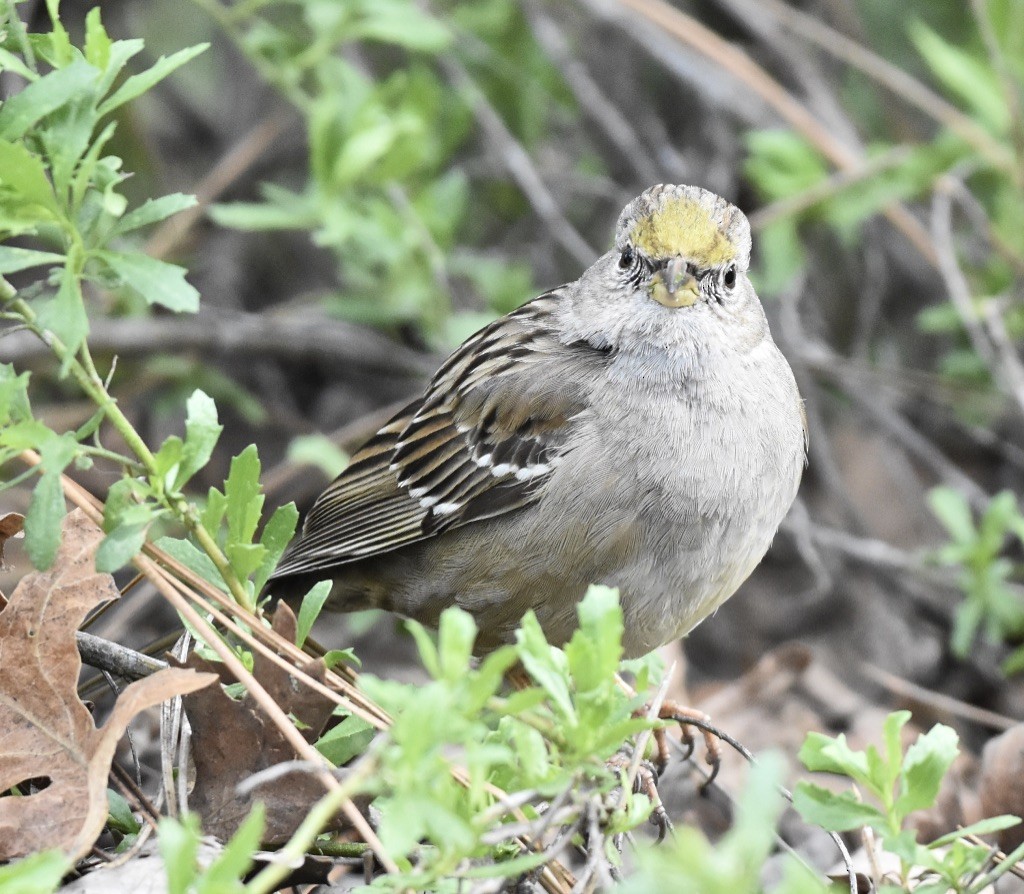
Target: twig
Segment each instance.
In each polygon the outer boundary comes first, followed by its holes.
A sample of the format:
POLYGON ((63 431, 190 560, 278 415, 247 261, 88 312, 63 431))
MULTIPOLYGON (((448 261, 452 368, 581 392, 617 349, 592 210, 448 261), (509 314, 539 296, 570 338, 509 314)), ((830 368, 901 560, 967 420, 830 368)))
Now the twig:
MULTIPOLYGON (((680 42, 703 55, 751 89, 771 108, 840 170, 859 167, 863 160, 857 152, 839 142, 830 131, 780 84, 741 50, 731 45, 715 32, 694 18, 673 7, 663 0, 617 0, 618 5, 638 13, 680 42)), ((935 251, 926 231, 904 206, 895 203, 886 206, 882 212, 899 229, 930 264, 936 264, 935 251)))
POLYGON ((77 631, 76 636, 79 651, 84 663, 93 667, 130 680, 140 679, 168 666, 167 663, 121 645, 83 631, 77 631))
POLYGON ((643 184, 654 184, 660 179, 659 168, 638 137, 633 126, 592 76, 584 63, 574 56, 561 28, 544 10, 540 3, 532 0, 524 5, 524 10, 534 36, 550 60, 556 65, 576 99, 582 112, 596 125, 643 184))
POLYGON ((592 248, 564 215, 524 148, 510 131, 466 69, 451 56, 440 56, 438 61, 450 82, 465 94, 470 108, 480 127, 501 159, 504 166, 557 243, 581 266, 589 267, 599 253, 592 248))
MULTIPOLYGON (((996 330, 999 344, 995 344, 985 331, 965 276, 958 261, 952 235, 952 185, 942 177, 934 191, 932 206, 932 232, 938 255, 938 267, 950 298, 959 315, 972 346, 994 376, 1011 394, 1020 408, 1024 412, 1024 370, 1011 345, 1000 320, 996 330)), ((990 327, 998 314, 989 317, 990 327)))
MULTIPOLYGON (((388 872, 397 873, 398 867, 384 849, 376 835, 348 796, 348 787, 343 788, 333 776, 323 756, 305 740, 298 730, 261 684, 251 674, 208 622, 172 584, 165 571, 143 552, 133 559, 136 568, 150 579, 164 597, 203 638, 209 647, 215 651, 230 673, 243 684, 259 706, 268 716, 289 743, 302 758, 321 765, 323 769, 318 777, 327 789, 327 795, 317 805, 338 801, 331 813, 340 808, 356 830, 373 849, 382 865, 388 872)), ((102 525, 102 513, 93 497, 65 474, 61 476, 62 486, 67 497, 84 511, 97 526, 102 525)), ((38 457, 25 452, 23 459, 38 461, 38 457)))
MULTIPOLYGON (((94 352, 110 352, 123 356, 151 355, 155 353, 192 351, 208 357, 215 354, 272 357, 308 364, 312 362, 356 367, 379 374, 420 377, 432 373, 437 366, 431 357, 407 348, 375 330, 327 317, 318 311, 290 308, 284 313, 260 314, 221 310, 203 310, 198 315, 127 318, 100 318, 91 322, 90 343, 94 352)), ((27 330, 0 329, 5 362, 23 363, 52 354, 52 349, 27 330)))
POLYGON ((293 118, 292 114, 278 112, 262 121, 242 137, 217 163, 195 187, 196 204, 164 221, 147 240, 144 251, 152 257, 164 258, 173 253, 185 240, 211 203, 247 171, 282 133, 293 118))
POLYGON ((968 116, 902 69, 826 24, 794 7, 777 0, 758 0, 758 7, 767 11, 795 33, 827 52, 851 65, 884 86, 897 96, 925 113, 971 145, 991 163, 1004 170, 1013 172, 1013 154, 968 116))
POLYGON ((927 688, 894 674, 868 662, 860 662, 859 669, 864 676, 896 695, 928 705, 939 711, 962 718, 987 728, 1006 730, 1018 725, 1019 721, 998 713, 984 709, 945 694, 927 688))

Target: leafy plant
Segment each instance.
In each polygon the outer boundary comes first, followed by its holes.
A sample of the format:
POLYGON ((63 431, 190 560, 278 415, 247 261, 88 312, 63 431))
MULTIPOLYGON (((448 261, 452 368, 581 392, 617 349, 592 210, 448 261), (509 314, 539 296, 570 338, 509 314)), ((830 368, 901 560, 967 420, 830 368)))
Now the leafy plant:
POLYGON ((617 889, 624 894, 644 894, 651 891, 674 890, 699 891, 703 894, 756 894, 767 890, 777 894, 809 894, 830 890, 823 880, 792 857, 787 857, 780 880, 768 888, 762 879, 764 865, 775 847, 775 829, 785 804, 779 791, 783 771, 782 762, 775 756, 768 754, 761 757, 755 766, 737 803, 733 824, 727 833, 713 846, 699 830, 689 826, 679 829, 673 839, 661 847, 649 847, 639 850, 639 869, 617 889))
MULTIPOLYGON (((952 650, 961 657, 967 655, 980 629, 990 641, 997 643, 1019 640, 1024 634, 1024 595, 1014 580, 1018 572, 1013 562, 1003 554, 1009 539, 1024 545, 1024 517, 1020 513, 1015 495, 1008 490, 994 496, 976 524, 970 507, 963 495, 951 488, 941 487, 932 490, 929 495, 930 507, 952 539, 935 554, 936 561, 960 569, 958 581, 965 598, 957 610, 952 635, 952 650)), ((1004 668, 1008 674, 1024 669, 1024 648, 1018 648, 1005 662, 1004 668)))
POLYGON ((427 686, 413 687, 364 675, 360 683, 395 719, 382 743, 370 751, 378 765, 371 784, 381 815, 380 836, 395 857, 418 854, 403 874, 378 881, 392 889, 432 890, 445 877, 516 876, 544 862, 542 856, 526 854, 513 858, 514 833, 501 834, 502 825, 516 818, 506 804, 519 804, 526 815, 543 824, 542 805, 552 799, 564 804, 561 822, 573 826, 583 821, 588 805, 602 813, 602 826, 612 834, 627 831, 646 821, 652 806, 646 797, 622 788, 622 775, 607 763, 624 741, 652 724, 633 715, 640 701, 624 693, 614 680, 621 656, 622 615, 615 590, 592 586, 579 607, 580 627, 564 651, 548 646, 533 614, 526 615, 515 644, 493 651, 475 668, 471 661, 476 629, 471 616, 456 607, 442 613, 436 645, 424 628, 411 624, 424 665, 433 679, 427 686), (532 680, 532 685, 508 696, 501 693, 505 673, 518 660, 532 680), (465 775, 461 783, 448 771, 453 761, 465 775), (486 858, 491 860, 466 871, 466 861, 486 858), (495 798, 495 785, 506 794, 495 798))
MULTIPOLYGON (((267 3, 227 6, 216 0, 196 0, 230 35, 263 77, 290 101, 303 117, 309 145, 309 179, 301 191, 264 183, 260 202, 223 203, 210 211, 220 225, 247 230, 309 230, 314 242, 331 252, 337 265, 339 292, 324 298, 327 308, 342 317, 383 326, 417 323, 433 341, 455 344, 497 314, 509 311, 534 292, 529 268, 521 264, 495 264, 479 251, 466 247, 455 253, 470 200, 466 177, 453 162, 471 133, 469 111, 460 95, 439 72, 435 61, 453 51, 453 28, 473 29, 484 57, 483 82, 516 78, 516 89, 498 92, 514 125, 535 136, 544 124, 547 102, 531 102, 521 87, 524 65, 538 71, 541 59, 521 26, 515 4, 493 0, 453 10, 451 25, 407 0, 339 4, 328 0, 273 0, 267 3), (457 279, 477 290, 489 310, 455 312, 452 301, 457 279), (375 50, 384 47, 399 52, 400 65, 375 50), (360 47, 355 57, 345 51, 360 47)), ((527 77, 527 82, 557 89, 550 75, 545 81, 527 77)))
POLYGON ((906 825, 910 815, 934 805, 943 779, 958 754, 958 738, 951 728, 938 724, 904 750, 901 741, 901 731, 911 717, 909 711, 891 713, 884 724, 884 743, 881 750, 870 744, 864 752, 852 749, 842 734, 835 738, 810 732, 799 754, 808 770, 838 774, 852 780, 856 788, 837 792, 802 780, 794 792, 794 805, 805 820, 832 831, 845 831, 868 827, 876 834, 881 847, 899 858, 901 867, 899 882, 902 889, 920 892, 980 892, 999 874, 1008 870, 1021 856, 1014 853, 992 870, 984 872, 991 856, 988 848, 965 841, 964 836, 987 834, 1018 824, 1020 819, 1009 815, 990 818, 924 845, 917 842, 915 831, 906 825))

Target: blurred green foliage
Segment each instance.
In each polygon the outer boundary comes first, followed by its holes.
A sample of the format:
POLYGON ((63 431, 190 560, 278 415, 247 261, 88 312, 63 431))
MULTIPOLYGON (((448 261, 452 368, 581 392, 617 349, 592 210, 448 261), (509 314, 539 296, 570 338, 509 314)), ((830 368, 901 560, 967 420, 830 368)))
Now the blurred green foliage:
POLYGON ((221 204, 211 210, 215 222, 244 230, 308 229, 315 243, 333 253, 340 292, 326 300, 330 310, 349 319, 387 327, 416 322, 430 340, 451 346, 498 314, 509 311, 534 293, 528 265, 493 261, 469 245, 461 244, 472 199, 465 173, 454 163, 472 132, 472 115, 460 92, 446 80, 441 60, 452 51, 455 32, 471 50, 481 89, 490 94, 509 126, 527 145, 544 134, 551 97, 559 94, 559 80, 524 28, 518 6, 509 0, 450 5, 445 21, 403 0, 339 4, 333 0, 285 0, 228 6, 213 0, 197 0, 224 28, 259 71, 303 115, 309 143, 309 180, 300 192, 270 182, 262 186, 262 201, 221 204), (455 312, 453 278, 471 286, 489 312, 455 312))
MULTIPOLYGON (((965 598, 957 610, 952 635, 953 652, 961 657, 968 655, 980 630, 993 643, 1019 643, 1024 636, 1024 590, 1021 585, 1021 563, 1012 561, 1006 554, 1008 545, 1013 541, 1018 551, 1024 544, 1024 519, 1019 510, 1016 497, 1011 491, 1004 491, 993 497, 977 522, 969 504, 962 494, 950 488, 941 487, 931 490, 929 501, 932 510, 949 534, 950 541, 935 554, 935 559, 942 564, 959 569, 959 583, 965 598)), ((1024 645, 1012 653, 1003 664, 1007 674, 1024 670, 1024 645)))

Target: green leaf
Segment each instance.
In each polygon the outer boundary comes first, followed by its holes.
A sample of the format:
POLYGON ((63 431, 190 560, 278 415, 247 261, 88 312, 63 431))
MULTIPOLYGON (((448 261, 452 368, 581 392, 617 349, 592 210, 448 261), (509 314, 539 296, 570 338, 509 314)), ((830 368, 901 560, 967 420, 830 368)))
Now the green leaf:
POLYGON ((806 822, 820 826, 829 831, 846 831, 859 828, 866 825, 876 828, 885 828, 885 817, 876 807, 857 800, 851 792, 836 793, 806 781, 800 781, 793 794, 793 805, 806 822))
POLYGON ((183 817, 181 821, 163 817, 159 822, 157 840, 164 863, 167 880, 167 894, 188 894, 189 889, 197 873, 197 859, 200 835, 199 820, 197 814, 191 813, 183 817))
POLYGON ((439 671, 442 678, 452 683, 464 677, 469 671, 473 646, 477 631, 472 615, 457 606, 453 606, 443 611, 440 617, 438 631, 438 643, 439 671))
POLYGON ((129 102, 146 92, 178 68, 197 56, 208 48, 209 43, 203 43, 198 45, 180 50, 168 56, 161 56, 153 66, 145 71, 127 78, 121 86, 106 100, 99 105, 96 113, 102 117, 125 103, 129 102))
POLYGON ((928 843, 929 849, 942 848, 959 839, 969 836, 982 836, 989 835, 1020 824, 1021 818, 1010 815, 1002 815, 984 819, 948 833, 928 843))
POLYGON ((31 211, 41 219, 59 218, 60 213, 53 190, 42 162, 23 145, 0 139, 0 183, 5 191, 9 191, 25 204, 33 207, 31 211))
POLYGON ((334 582, 330 580, 324 580, 316 583, 302 599, 300 606, 297 620, 296 645, 302 648, 331 591, 334 582))
POLYGON ((855 751, 848 746, 845 735, 841 734, 834 739, 816 732, 810 732, 807 736, 799 752, 799 758, 806 768, 812 771, 834 773, 847 776, 857 781, 865 784, 871 781, 867 756, 862 752, 855 751))
POLYGON ((59 546, 60 528, 66 509, 59 474, 44 474, 36 485, 26 515, 24 525, 26 550, 34 566, 40 570, 48 569, 52 564, 59 546))
POLYGON ((107 94, 125 65, 144 48, 144 41, 140 39, 116 40, 109 47, 108 59, 96 87, 96 95, 101 97, 107 94))
POLYGON ((149 199, 141 206, 124 215, 119 221, 114 230, 115 234, 122 235, 163 220, 181 211, 195 206, 197 201, 194 195, 175 193, 154 199, 149 199))
POLYGON ((287 451, 288 461, 296 465, 310 465, 321 469, 327 477, 333 480, 348 465, 349 457, 331 439, 322 434, 296 436, 289 444, 287 451))
POLYGON ((162 537, 155 542, 156 546, 215 586, 227 592, 227 588, 218 570, 208 555, 189 541, 178 538, 162 537))
POLYGON ((564 719, 574 725, 578 722, 576 711, 571 699, 564 664, 564 654, 554 649, 548 644, 534 613, 530 611, 524 617, 516 634, 521 662, 529 675, 544 689, 563 715, 564 719))
POLYGON ((592 584, 577 608, 580 625, 565 649, 570 671, 577 688, 581 693, 596 689, 611 679, 617 671, 622 654, 621 638, 623 631, 623 617, 616 589, 592 584))
POLYGON ((295 533, 299 517, 298 511, 293 502, 277 507, 265 525, 259 542, 266 550, 260 566, 253 575, 253 585, 256 593, 262 590, 295 533))
POLYGON ((1000 135, 1006 133, 1009 123, 1009 114, 1000 85, 998 77, 989 64, 973 57, 969 52, 948 42, 921 21, 912 21, 908 27, 909 35, 918 51, 928 64, 934 76, 954 95, 961 99, 993 133, 1000 135))
POLYGON ((107 791, 108 807, 108 824, 122 834, 134 834, 140 831, 141 825, 132 813, 130 806, 124 797, 109 787, 107 791))
POLYGON ((27 66, 23 60, 8 50, 0 47, 0 71, 12 71, 30 82, 38 80, 39 74, 27 66))
POLYGON ((452 37, 451 32, 441 22, 410 5, 403 4, 381 4, 376 7, 366 7, 373 10, 372 16, 357 23, 350 31, 350 38, 373 40, 398 45, 410 50, 429 53, 438 53, 450 44, 452 37))
POLYGON ((250 544, 259 521, 264 499, 260 491, 260 478, 261 466, 256 445, 250 445, 232 459, 224 491, 227 500, 226 511, 230 539, 237 543, 246 545, 250 544))
POLYGON ((71 434, 53 437, 39 445, 43 472, 33 493, 24 523, 26 551, 35 568, 45 570, 51 566, 59 546, 62 521, 66 512, 66 507, 61 484, 61 474, 74 457, 77 444, 71 434))
POLYGON ((330 669, 342 663, 350 665, 357 668, 361 666, 361 662, 351 647, 346 649, 333 649, 326 652, 323 657, 324 664, 330 669))
POLYGON ((96 551, 95 566, 97 571, 111 573, 130 563, 141 550, 146 540, 146 534, 149 527, 149 523, 125 523, 117 526, 104 537, 96 551))
POLYGON ((957 733, 947 726, 936 724, 928 733, 921 735, 907 751, 900 775, 900 793, 894 808, 901 819, 913 811, 928 808, 935 802, 944 776, 959 753, 957 733))
POLYGON ((197 388, 186 402, 186 434, 181 453, 181 457, 175 487, 179 489, 208 463, 223 429, 218 420, 217 408, 212 398, 197 388))
POLYGON ((6 100, 0 110, 0 138, 7 140, 16 140, 24 135, 40 120, 75 99, 90 91, 98 75, 98 70, 86 62, 79 60, 64 68, 58 69, 27 85, 23 90, 6 100))
POLYGON ((353 758, 363 753, 376 734, 374 727, 356 715, 350 715, 339 724, 328 731, 315 743, 315 747, 335 766, 343 766, 353 758))
POLYGON ((95 7, 86 14, 84 48, 86 60, 93 66, 101 71, 105 70, 109 63, 112 43, 101 21, 100 7, 95 7))
POLYGON ((60 850, 53 849, 40 852, 0 867, 0 890, 5 894, 52 894, 60 888, 63 876, 73 868, 71 862, 60 850))
POLYGON ((242 202, 214 204, 208 209, 208 215, 219 226, 248 231, 285 230, 298 230, 314 228, 320 223, 320 218, 311 202, 297 201, 294 204, 284 205, 268 203, 242 202))
POLYGON ((63 255, 54 253, 7 246, 0 246, 0 275, 5 275, 38 266, 64 263, 65 259, 63 255))
POLYGON ((976 541, 977 533, 970 507, 965 497, 957 491, 947 487, 935 487, 928 493, 928 502, 932 511, 957 543, 970 544, 976 541))
POLYGON ((243 891, 240 882, 252 866, 254 856, 260 845, 265 823, 265 808, 261 802, 256 802, 244 821, 216 859, 202 874, 201 891, 213 893, 243 891))
POLYGON ((186 269, 137 253, 127 253, 111 251, 100 251, 95 254, 123 281, 135 291, 149 304, 158 304, 178 312, 196 312, 199 305, 199 292, 185 280, 186 269))
POLYGON ((80 283, 69 266, 62 270, 59 288, 54 297, 40 304, 37 314, 38 325, 56 335, 63 344, 67 352, 65 366, 70 363, 78 349, 88 336, 89 326, 80 283))

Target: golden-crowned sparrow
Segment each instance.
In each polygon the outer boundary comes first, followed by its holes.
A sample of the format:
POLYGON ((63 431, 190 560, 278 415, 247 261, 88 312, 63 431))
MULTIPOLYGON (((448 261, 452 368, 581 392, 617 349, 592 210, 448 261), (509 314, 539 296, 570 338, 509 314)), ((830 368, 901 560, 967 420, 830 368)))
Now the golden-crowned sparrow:
POLYGON ((476 617, 481 652, 509 640, 523 613, 533 608, 550 642, 564 644, 577 626, 576 605, 591 582, 620 588, 626 657, 638 656, 685 633, 734 593, 762 558, 797 492, 805 460, 806 421, 792 371, 771 337, 762 307, 748 278, 750 231, 746 216, 727 201, 698 187, 658 185, 629 203, 620 216, 614 246, 576 281, 542 295, 473 335, 445 361, 426 389, 354 454, 350 465, 319 497, 306 520, 301 540, 291 546, 276 570, 270 592, 295 594, 322 577, 335 580, 327 606, 345 611, 379 606, 432 625, 447 606, 458 605, 476 617))

